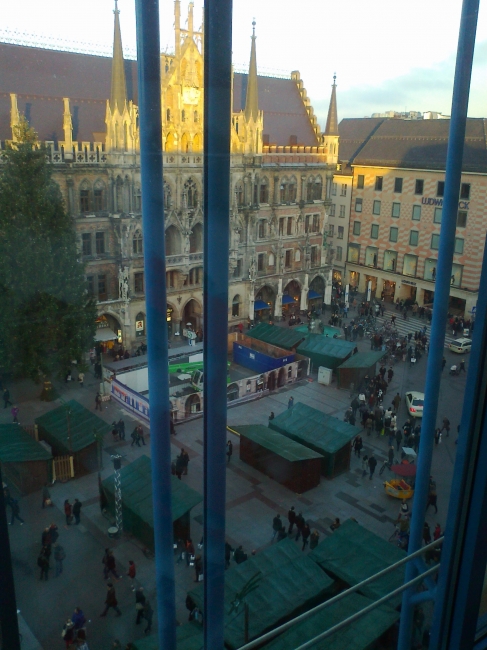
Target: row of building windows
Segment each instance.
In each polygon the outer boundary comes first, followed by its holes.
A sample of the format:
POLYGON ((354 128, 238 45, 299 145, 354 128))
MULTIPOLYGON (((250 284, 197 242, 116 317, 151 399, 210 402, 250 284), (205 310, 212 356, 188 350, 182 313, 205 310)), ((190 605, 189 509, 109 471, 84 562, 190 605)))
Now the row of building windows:
MULTIPOLYGON (((402 258, 402 274, 411 277, 417 277, 418 265, 419 256, 412 254, 405 254, 402 258)), ((383 267, 383 271, 398 272, 398 265, 399 257, 397 252, 392 250, 387 250, 384 252, 383 267)), ((379 256, 379 248, 368 245, 365 250, 364 265, 369 267, 378 268, 379 256)), ((429 258, 424 261, 423 279, 432 281, 436 280, 437 259, 429 258)), ((452 268, 451 284, 454 286, 461 286, 461 282, 463 271, 463 265, 453 263, 452 268)), ((360 259, 360 245, 356 244, 349 244, 348 251, 348 262, 359 264, 360 259)))
MULTIPOLYGON (((463 210, 459 210, 457 214, 457 227, 466 227, 468 213, 463 210)), ((395 218, 399 218, 401 214, 401 203, 397 202, 392 202, 391 217, 395 218)), ((417 221, 421 220, 421 205, 413 205, 412 210, 411 219, 417 221)), ((381 200, 373 200, 373 206, 372 213, 377 216, 381 215, 381 200)), ((434 210, 434 223, 441 223, 442 215, 442 208, 436 207, 434 210)), ((356 198, 355 203, 355 212, 361 213, 363 208, 363 198, 356 198)))
MULTIPOLYGON (((166 110, 166 119, 168 122, 172 121, 173 114, 170 108, 169 108, 167 109, 166 110)), ((183 109, 181 112, 181 121, 184 122, 188 121, 188 116, 187 111, 183 109)), ((193 122, 198 124, 199 120, 199 114, 197 110, 193 111, 193 122)))
MULTIPOLYGON (((337 229, 337 238, 339 239, 343 239, 344 237, 344 227, 342 226, 338 226, 337 229)), ((335 233, 335 228, 334 224, 329 224, 328 229, 328 236, 330 237, 334 237, 335 233)))
MULTIPOLYGON (((462 183, 460 190, 460 198, 463 200, 469 200, 470 198, 471 185, 468 183, 462 183)), ((424 179, 415 179, 415 188, 414 195, 423 195, 424 191, 424 179)), ((394 177, 394 193, 402 193, 403 189, 403 177, 394 177)), ((374 186, 375 191, 382 191, 384 178, 383 176, 376 176, 374 186)), ((445 185, 444 181, 437 181, 437 188, 436 197, 443 197, 445 185)), ((364 189, 365 185, 365 175, 357 175, 357 189, 364 189)))
MULTIPOLYGON (((464 250, 464 238, 455 237, 455 245, 454 252, 457 254, 463 254, 464 250)), ((417 246, 419 242, 419 230, 411 230, 409 236, 409 244, 412 246, 417 246)), ((399 228, 395 227, 389 227, 389 241, 396 243, 398 239, 399 228)), ((430 248, 434 250, 439 250, 439 234, 432 234, 430 248)), ((372 224, 371 226, 370 239, 379 239, 379 224, 372 224)), ((357 221, 354 221, 353 226, 353 234, 357 236, 361 235, 361 222, 357 221)))
MULTIPOLYGON (((343 183, 342 182, 341 187, 340 196, 345 197, 347 196, 348 186, 347 184, 343 183)), ((337 190, 338 184, 334 182, 333 181, 331 189, 331 193, 332 197, 337 195, 337 190)))
MULTIPOLYGON (((289 179, 285 177, 279 180, 278 195, 278 199, 281 204, 296 203, 297 199, 297 181, 294 176, 289 179)), ((257 180, 253 185, 253 192, 252 201, 254 205, 261 204, 267 204, 270 202, 269 181, 267 176, 257 180)), ((307 178, 306 187, 306 201, 310 202, 316 200, 321 200, 322 196, 322 180, 321 176, 307 178)), ((249 200, 245 198, 243 182, 238 182, 235 187, 235 194, 237 205, 242 206, 249 200)))
MULTIPOLYGON (((329 211, 329 216, 333 217, 336 216, 336 204, 332 203, 330 206, 329 211)), ((345 215, 345 205, 340 205, 339 208, 339 217, 344 219, 345 215)))
MULTIPOLYGON (((264 272, 268 268, 274 268, 276 263, 275 255, 272 253, 267 254, 265 253, 259 253, 257 256, 257 272, 264 272), (267 258, 267 266, 266 263, 266 256, 267 258)), ((297 263, 301 262, 301 249, 292 250, 294 249, 288 249, 283 251, 284 255, 283 260, 285 268, 290 268, 294 262, 297 263), (293 258, 293 251, 294 253, 294 261, 293 258)), ((310 261, 312 266, 320 265, 321 260, 319 246, 310 246, 310 261)))
MULTIPOLYGON (((296 225, 293 217, 283 217, 279 219, 279 236, 291 236, 298 233, 297 230, 297 222, 296 225)), ((318 233, 320 230, 320 214, 305 214, 304 229, 304 233, 318 233)), ((257 224, 257 239, 265 239, 268 235, 268 223, 266 219, 260 219, 257 224)))

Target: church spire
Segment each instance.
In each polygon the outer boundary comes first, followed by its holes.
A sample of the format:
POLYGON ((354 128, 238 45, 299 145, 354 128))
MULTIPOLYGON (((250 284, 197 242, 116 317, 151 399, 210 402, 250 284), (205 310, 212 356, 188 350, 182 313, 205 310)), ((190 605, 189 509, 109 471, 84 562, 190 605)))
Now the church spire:
POLYGON ((113 53, 110 104, 112 113, 117 105, 120 113, 122 113, 127 99, 126 94, 126 84, 121 34, 119 16, 120 12, 117 5, 117 0, 115 0, 115 4, 114 15, 115 15, 114 28, 113 53))
POLYGON ((325 136, 339 136, 338 129, 337 104, 336 97, 336 72, 333 77, 332 93, 331 96, 328 114, 326 125, 324 133, 325 136))
POLYGON ((251 51, 249 69, 246 97, 245 113, 245 117, 248 122, 252 117, 254 121, 257 121, 259 113, 258 104, 258 84, 257 71, 256 52, 255 19, 252 24, 253 28, 251 51))

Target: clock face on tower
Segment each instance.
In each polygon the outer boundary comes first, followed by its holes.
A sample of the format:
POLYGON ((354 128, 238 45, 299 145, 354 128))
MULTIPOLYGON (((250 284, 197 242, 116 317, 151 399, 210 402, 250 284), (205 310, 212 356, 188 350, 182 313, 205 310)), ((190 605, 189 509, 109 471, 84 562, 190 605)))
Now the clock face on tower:
POLYGON ((183 103, 193 105, 197 105, 199 101, 200 94, 200 90, 194 87, 183 87, 183 103))

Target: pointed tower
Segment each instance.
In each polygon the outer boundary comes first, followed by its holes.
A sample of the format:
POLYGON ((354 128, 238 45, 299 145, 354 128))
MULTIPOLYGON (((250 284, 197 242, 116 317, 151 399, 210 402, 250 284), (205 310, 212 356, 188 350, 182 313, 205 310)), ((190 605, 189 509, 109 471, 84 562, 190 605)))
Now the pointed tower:
POLYGON ((119 16, 120 12, 117 5, 117 0, 115 0, 115 6, 114 13, 115 17, 114 26, 113 54, 112 63, 111 93, 110 100, 110 106, 112 114, 117 106, 120 114, 123 113, 124 107, 127 100, 126 93, 126 84, 124 64, 122 44, 119 16))
POLYGON ((115 0, 114 18, 114 31, 111 88, 110 99, 107 100, 105 121, 107 126, 106 147, 108 152, 120 151, 125 152, 132 152, 137 148, 138 136, 136 129, 136 111, 132 102, 127 101, 126 83, 119 14, 117 0, 115 0))
POLYGON ((245 151, 248 153, 262 153, 263 112, 258 109, 258 78, 257 71, 256 50, 255 19, 252 24, 253 28, 251 51, 246 96, 246 101, 244 113, 246 125, 246 134, 245 151))
POLYGON ((333 79, 332 91, 326 125, 322 140, 325 151, 328 155, 327 163, 336 164, 338 161, 338 145, 339 141, 338 122, 337 112, 336 89, 336 74, 334 74, 333 79))

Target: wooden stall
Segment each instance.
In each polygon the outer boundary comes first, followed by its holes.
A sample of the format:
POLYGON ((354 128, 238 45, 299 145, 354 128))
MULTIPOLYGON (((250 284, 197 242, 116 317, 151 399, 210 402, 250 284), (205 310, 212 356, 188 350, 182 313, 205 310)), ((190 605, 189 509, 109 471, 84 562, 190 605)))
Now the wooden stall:
POLYGON ((52 456, 47 449, 33 438, 18 424, 2 424, 0 428, 0 459, 3 479, 6 483, 14 486, 23 495, 34 492, 42 488, 44 484, 50 481, 52 456))

